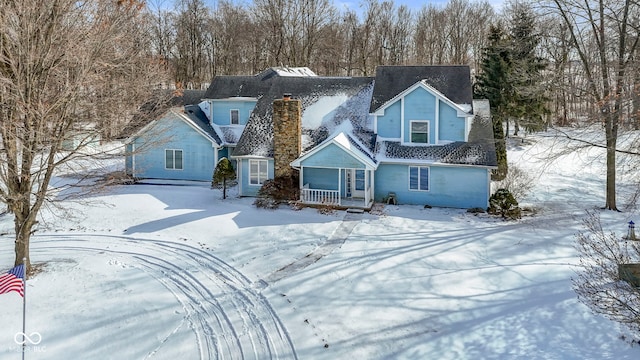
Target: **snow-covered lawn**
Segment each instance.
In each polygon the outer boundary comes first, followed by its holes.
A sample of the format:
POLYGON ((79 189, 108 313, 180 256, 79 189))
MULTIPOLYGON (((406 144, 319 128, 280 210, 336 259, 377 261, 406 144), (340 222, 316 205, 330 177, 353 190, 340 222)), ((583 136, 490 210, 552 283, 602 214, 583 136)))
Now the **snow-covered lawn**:
MULTIPOLYGON (((536 188, 524 202, 538 212, 517 222, 506 222, 484 215, 477 216, 458 209, 426 209, 415 206, 385 206, 380 213, 345 216, 344 212, 323 215, 312 209, 271 211, 253 208, 251 199, 232 197, 222 201, 220 192, 206 186, 132 185, 111 188, 111 192, 69 205, 70 212, 45 211, 30 250, 33 263, 46 263, 43 272, 27 282, 27 334, 40 333, 41 343, 27 346, 27 359, 494 359, 640 359, 640 349, 621 340, 618 325, 592 313, 577 301, 570 285, 577 261, 573 243, 586 210, 602 205, 604 170, 591 154, 564 157, 552 166, 542 166, 537 154, 548 147, 548 138, 532 137, 534 144, 511 148, 510 159, 537 176, 536 188)), ((22 298, 15 293, 0 295, 0 359, 17 359, 21 356, 15 335, 22 330, 22 298)), ((7 271, 13 264, 12 217, 4 215, 0 217, 0 271, 7 271)), ((621 234, 637 213, 601 213, 604 226, 621 234)))

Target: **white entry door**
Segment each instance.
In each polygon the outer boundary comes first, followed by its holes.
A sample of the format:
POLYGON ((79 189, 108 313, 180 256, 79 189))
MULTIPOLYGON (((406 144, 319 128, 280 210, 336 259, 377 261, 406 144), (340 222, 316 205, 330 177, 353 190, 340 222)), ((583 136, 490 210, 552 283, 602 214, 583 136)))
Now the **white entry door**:
POLYGON ((345 183, 345 187, 347 190, 347 197, 356 198, 364 198, 365 194, 365 170, 349 169, 346 172, 345 183))

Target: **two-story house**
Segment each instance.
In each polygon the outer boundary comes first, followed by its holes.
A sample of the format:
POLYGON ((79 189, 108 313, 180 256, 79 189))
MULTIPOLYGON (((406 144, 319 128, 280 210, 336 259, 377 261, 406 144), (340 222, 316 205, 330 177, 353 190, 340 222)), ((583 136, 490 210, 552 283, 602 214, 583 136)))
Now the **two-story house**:
POLYGON ((173 110, 129 139, 130 150, 140 149, 153 132, 169 138, 165 143, 140 152, 133 151, 127 163, 128 172, 138 178, 153 178, 209 180, 216 162, 224 155, 236 161, 240 196, 255 196, 265 180, 297 170, 300 179, 301 203, 369 207, 375 201, 385 201, 391 198, 401 204, 428 204, 434 206, 467 208, 487 206, 490 193, 490 171, 497 166, 488 104, 484 101, 473 101, 469 68, 465 66, 380 66, 375 77, 320 77, 305 68, 271 68, 255 76, 216 76, 199 104, 173 110))

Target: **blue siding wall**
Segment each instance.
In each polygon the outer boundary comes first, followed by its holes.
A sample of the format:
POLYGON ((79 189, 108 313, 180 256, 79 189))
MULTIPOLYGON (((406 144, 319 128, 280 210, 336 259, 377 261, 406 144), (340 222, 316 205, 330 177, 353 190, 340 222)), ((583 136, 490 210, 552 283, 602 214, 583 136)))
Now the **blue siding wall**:
POLYGON ((246 125, 248 119, 256 104, 256 102, 251 100, 243 101, 234 100, 236 101, 213 101, 213 123, 224 126, 231 124, 230 110, 235 109, 239 110, 239 125, 246 125))
POLYGON ((303 161, 301 165, 311 167, 354 168, 363 169, 365 168, 364 164, 335 144, 330 144, 324 148, 303 161))
POLYGON ((334 190, 338 190, 338 169, 309 168, 305 167, 303 170, 303 184, 308 184, 310 188, 315 189, 334 190))
POLYGON ((468 208, 477 207, 484 208, 488 207, 489 189, 488 170, 483 168, 461 167, 449 167, 431 166, 429 176, 429 191, 409 191, 409 174, 408 165, 381 164, 375 174, 375 200, 380 201, 387 196, 389 192, 395 192, 399 204, 429 205, 443 207, 468 208))
POLYGON ((398 101, 387 108, 386 108, 383 116, 378 116, 377 121, 377 134, 382 137, 387 138, 401 138, 401 103, 402 102, 398 101))
MULTIPOLYGON (((262 185, 251 185, 250 182, 249 163, 249 159, 244 158, 239 160, 241 168, 241 177, 240 181, 239 186, 241 186, 241 192, 242 196, 256 196, 258 192, 262 185)), ((268 160, 268 179, 274 179, 274 164, 273 160, 268 160)))
POLYGON ((404 128, 403 141, 408 143, 410 140, 410 120, 430 120, 429 139, 429 143, 434 145, 436 138, 435 134, 436 124, 436 97, 422 87, 418 87, 404 97, 404 128))
POLYGON ((439 135, 440 140, 457 141, 465 141, 465 119, 457 116, 457 111, 447 103, 440 101, 439 110, 439 135))
POLYGON ((177 117, 171 116, 161 119, 145 134, 135 140, 135 149, 141 153, 135 154, 135 160, 129 159, 128 165, 135 164, 135 177, 142 178, 188 180, 195 180, 210 181, 215 164, 213 144, 201 134, 177 117), (165 149, 172 149, 183 150, 183 170, 165 169, 165 149))

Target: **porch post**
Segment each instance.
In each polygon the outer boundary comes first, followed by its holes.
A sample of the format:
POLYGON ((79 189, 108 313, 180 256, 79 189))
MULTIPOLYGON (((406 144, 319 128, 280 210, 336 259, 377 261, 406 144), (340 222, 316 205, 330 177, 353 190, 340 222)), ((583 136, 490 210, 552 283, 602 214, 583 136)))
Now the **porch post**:
POLYGON ((365 177, 364 182, 365 180, 364 188, 365 186, 364 193, 365 191, 364 204, 365 208, 368 204, 370 196, 369 191, 369 169, 368 171, 365 167, 364 174, 365 172, 365 177))
POLYGON ((304 192, 303 168, 304 168, 301 164, 299 172, 299 181, 300 197, 300 201, 304 203, 304 197, 303 190, 304 192))
POLYGON ((370 192, 371 200, 373 201, 375 198, 375 184, 374 171, 372 170, 370 170, 371 184, 371 188, 370 192))
POLYGON ((338 168, 338 204, 340 207, 341 203, 341 168, 338 168))

